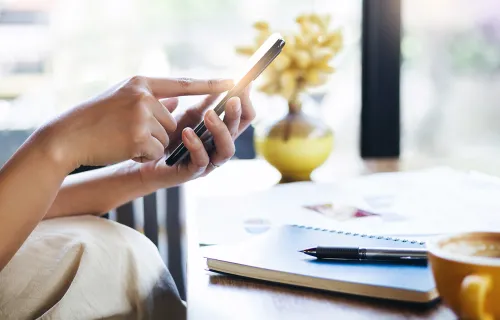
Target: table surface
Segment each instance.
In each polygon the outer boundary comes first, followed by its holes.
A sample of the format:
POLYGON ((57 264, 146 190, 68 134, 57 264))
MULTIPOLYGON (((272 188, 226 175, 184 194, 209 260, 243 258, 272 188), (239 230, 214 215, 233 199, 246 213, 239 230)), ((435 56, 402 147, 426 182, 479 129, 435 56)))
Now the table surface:
MULTIPOLYGON (((322 319, 328 317, 338 319, 456 319, 452 311, 440 303, 425 307, 359 297, 268 283, 213 273, 206 269, 206 264, 200 253, 196 233, 197 228, 195 215, 188 210, 186 218, 189 231, 188 244, 188 299, 187 297, 189 319, 306 319, 322 319)), ((355 162, 348 161, 350 165, 339 165, 336 169, 327 171, 334 177, 337 169, 338 175, 349 175, 364 174, 373 172, 405 170, 406 166, 397 160, 387 159, 355 162)))

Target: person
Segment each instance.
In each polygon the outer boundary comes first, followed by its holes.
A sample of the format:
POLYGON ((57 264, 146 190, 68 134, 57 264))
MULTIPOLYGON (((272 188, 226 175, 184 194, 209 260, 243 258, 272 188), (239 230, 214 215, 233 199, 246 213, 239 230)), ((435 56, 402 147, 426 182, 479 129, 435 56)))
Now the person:
POLYGON ((163 188, 169 188, 206 175, 229 160, 235 152, 234 140, 249 126, 255 115, 249 94, 249 87, 238 97, 231 98, 227 103, 224 118, 220 118, 210 107, 218 96, 232 87, 234 82, 223 79, 151 78, 136 75, 116 85, 105 92, 73 108, 38 128, 3 166, 0 173, 0 319, 105 319, 154 318, 169 319, 186 318, 186 303, 182 301, 167 269, 153 244, 139 232, 109 220, 96 217, 134 199, 163 188), (165 150, 176 146, 182 140, 191 155, 180 163, 170 167, 165 164, 165 150), (212 135, 214 148, 209 152, 192 128, 203 119, 207 128, 212 135), (177 111, 179 97, 187 95, 206 95, 206 99, 184 111, 177 111), (68 175, 82 165, 103 167, 95 170, 68 175))

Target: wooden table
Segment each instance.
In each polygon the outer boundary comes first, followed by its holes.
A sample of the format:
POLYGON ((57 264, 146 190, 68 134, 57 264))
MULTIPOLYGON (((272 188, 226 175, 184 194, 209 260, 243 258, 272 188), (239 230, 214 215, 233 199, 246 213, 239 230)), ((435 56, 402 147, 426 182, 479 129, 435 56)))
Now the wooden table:
MULTIPOLYGON (((195 232, 189 232, 188 242, 188 311, 189 319, 263 319, 413 319, 456 319, 451 310, 439 303, 425 308, 418 306, 345 295, 267 283, 218 274, 207 271, 205 262, 202 258, 195 232)), ((389 159, 387 160, 365 161, 338 166, 339 174, 346 175, 346 172, 361 174, 384 171, 397 171, 406 166, 398 161, 389 159)), ((197 230, 196 220, 193 214, 187 214, 187 220, 188 230, 197 230)))

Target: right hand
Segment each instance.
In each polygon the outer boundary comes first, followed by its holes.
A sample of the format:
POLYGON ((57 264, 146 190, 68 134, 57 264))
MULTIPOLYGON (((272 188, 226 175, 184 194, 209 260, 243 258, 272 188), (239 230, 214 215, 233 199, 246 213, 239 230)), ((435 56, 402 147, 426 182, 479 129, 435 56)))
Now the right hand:
POLYGON ((229 90, 234 83, 230 80, 204 80, 180 78, 151 78, 136 76, 117 85, 106 92, 70 110, 46 125, 42 130, 46 131, 56 144, 59 157, 71 162, 71 166, 76 168, 81 165, 95 166, 112 164, 131 159, 140 162, 157 160, 164 156, 164 151, 169 143, 168 134, 176 130, 176 121, 159 99, 188 95, 199 95, 219 93, 229 90))

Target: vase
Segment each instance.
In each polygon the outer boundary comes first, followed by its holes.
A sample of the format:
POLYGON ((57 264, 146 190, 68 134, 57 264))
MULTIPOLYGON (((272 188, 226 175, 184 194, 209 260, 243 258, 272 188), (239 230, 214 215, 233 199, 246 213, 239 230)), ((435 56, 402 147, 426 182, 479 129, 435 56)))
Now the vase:
POLYGON ((281 173, 282 177, 281 182, 306 181, 310 180, 311 173, 325 162, 333 149, 334 133, 321 119, 308 115, 298 106, 289 105, 289 111, 285 116, 265 127, 260 133, 256 133, 254 140, 256 152, 281 173))

